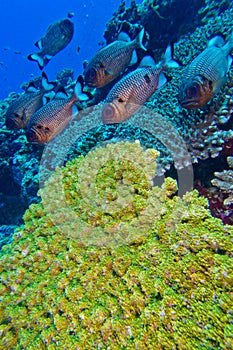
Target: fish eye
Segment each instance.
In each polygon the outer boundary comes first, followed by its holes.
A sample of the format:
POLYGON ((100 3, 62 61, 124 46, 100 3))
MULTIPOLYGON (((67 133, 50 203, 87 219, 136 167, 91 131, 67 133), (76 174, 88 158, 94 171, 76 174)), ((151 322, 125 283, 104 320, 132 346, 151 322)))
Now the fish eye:
POLYGON ((16 118, 21 119, 21 116, 19 114, 15 113, 13 113, 15 119, 16 118))
POLYGON ((119 96, 118 101, 119 103, 123 103, 125 101, 120 97, 119 96))
POLYGON ((106 106, 103 110, 102 114, 103 118, 110 119, 110 118, 114 118, 114 108, 112 106, 108 105, 109 106, 106 106))
POLYGON ((187 96, 190 98, 197 96, 198 91, 199 93, 199 88, 198 84, 194 83, 196 84, 191 85, 186 91, 187 96))

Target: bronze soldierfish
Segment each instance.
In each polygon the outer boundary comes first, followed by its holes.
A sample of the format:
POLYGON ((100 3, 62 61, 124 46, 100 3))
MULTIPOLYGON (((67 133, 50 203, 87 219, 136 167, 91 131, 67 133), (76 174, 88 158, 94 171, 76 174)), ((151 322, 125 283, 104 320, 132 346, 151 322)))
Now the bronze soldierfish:
POLYGON ((169 67, 178 67, 177 63, 171 59, 170 47, 166 50, 165 59, 156 65, 153 59, 149 56, 144 57, 138 68, 124 77, 113 86, 106 98, 102 113, 102 120, 104 124, 119 123, 125 121, 137 111, 155 91, 165 84, 167 80, 163 72, 165 70, 169 67))
POLYGON ((232 32, 228 41, 225 43, 221 36, 217 36, 210 40, 207 48, 192 61, 185 69, 182 75, 178 98, 181 106, 190 109, 196 109, 205 105, 221 88, 226 81, 227 77, 227 73, 232 63, 232 57, 229 55, 233 47, 233 32, 232 32))
POLYGON ((39 52, 28 55, 28 60, 36 61, 40 69, 43 69, 48 63, 52 57, 56 55, 56 54, 67 46, 70 42, 73 36, 74 32, 74 25, 72 21, 68 19, 64 19, 56 22, 50 25, 47 30, 44 36, 34 44, 41 50, 39 52))
POLYGON ((69 98, 56 98, 52 100, 42 107, 32 115, 27 126, 26 132, 27 140, 32 143, 37 144, 41 144, 46 143, 50 141, 57 135, 63 131, 70 121, 74 113, 74 105, 81 97, 82 101, 89 98, 88 94, 83 93, 82 89, 81 84, 78 78, 75 88, 74 94, 69 98))
POLYGON ((18 98, 11 103, 7 110, 5 118, 6 118, 5 123, 8 129, 12 129, 14 130, 18 129, 25 128, 30 118, 39 108, 43 106, 43 97, 46 91, 53 89, 56 84, 48 82, 47 77, 43 71, 42 76, 42 88, 39 90, 35 89, 33 85, 28 88, 27 92, 24 93, 18 98))
POLYGON ((116 78, 120 73, 124 71, 126 67, 130 64, 136 63, 137 59, 135 59, 135 49, 140 48, 146 50, 142 43, 144 32, 143 28, 136 38, 132 42, 126 33, 121 33, 118 39, 112 43, 101 49, 97 52, 91 60, 86 66, 84 72, 84 76, 85 84, 91 87, 96 87, 100 88, 107 84, 116 78))

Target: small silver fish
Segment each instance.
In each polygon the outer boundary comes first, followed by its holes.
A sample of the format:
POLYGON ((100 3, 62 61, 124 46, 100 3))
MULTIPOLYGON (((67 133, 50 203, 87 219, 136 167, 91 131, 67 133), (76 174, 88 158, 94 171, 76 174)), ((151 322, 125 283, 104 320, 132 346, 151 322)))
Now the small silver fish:
POLYGON ((51 24, 48 28, 44 36, 34 44, 41 50, 39 52, 28 55, 28 59, 32 61, 36 61, 38 65, 41 70, 47 65, 51 58, 67 46, 70 42, 73 36, 74 32, 74 24, 70 19, 64 19, 51 24))
POLYGON ((178 67, 177 63, 171 59, 171 51, 168 47, 163 60, 157 66, 153 59, 149 56, 144 57, 138 68, 124 77, 113 86, 106 98, 102 113, 102 120, 104 124, 119 123, 125 121, 137 111, 155 91, 161 88, 165 84, 167 80, 163 72, 165 70, 169 67, 178 67))
POLYGON ((81 99, 83 101, 89 98, 88 94, 83 93, 81 83, 78 77, 73 96, 69 98, 55 98, 42 107, 32 115, 27 126, 26 132, 27 140, 32 143, 37 144, 41 144, 46 143, 50 141, 57 135, 63 131, 68 124, 72 118, 77 109, 74 108, 74 104, 81 99))
POLYGON ((107 84, 116 78, 129 65, 137 62, 137 57, 136 57, 135 49, 140 48, 146 51, 146 49, 143 45, 142 41, 144 34, 144 30, 143 28, 136 38, 132 42, 126 33, 121 33, 119 36, 118 40, 117 40, 103 48, 98 51, 91 60, 86 66, 84 70, 84 76, 85 84, 92 87, 96 87, 100 88, 107 84))
POLYGON ((55 83, 49 82, 45 73, 43 71, 42 76, 42 88, 39 90, 34 87, 34 86, 29 84, 28 90, 18 98, 11 103, 6 112, 5 123, 8 129, 16 130, 18 129, 25 128, 30 118, 39 108, 43 106, 44 100, 43 102, 43 97, 46 92, 52 90, 56 85, 55 83))
POLYGON ((182 107, 190 109, 196 109, 205 105, 221 88, 226 81, 227 77, 227 73, 232 63, 232 57, 229 55, 233 47, 233 32, 232 32, 226 44, 221 36, 217 36, 210 40, 207 48, 192 61, 185 69, 182 75, 178 99, 182 107))

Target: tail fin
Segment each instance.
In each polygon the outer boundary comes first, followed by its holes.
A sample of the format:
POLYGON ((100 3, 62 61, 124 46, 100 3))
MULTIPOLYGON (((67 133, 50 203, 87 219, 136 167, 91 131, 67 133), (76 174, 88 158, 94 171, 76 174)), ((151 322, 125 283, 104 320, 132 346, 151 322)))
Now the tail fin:
POLYGON ((40 87, 36 85, 34 81, 30 81, 26 90, 28 92, 39 92, 37 91, 42 90, 42 92, 50 91, 57 87, 57 82, 52 82, 48 81, 48 79, 46 74, 43 70, 42 74, 41 85, 41 89, 40 87))
MULTIPOLYGON (((144 27, 139 33, 136 38, 132 41, 133 45, 137 48, 141 48, 142 50, 147 51, 147 50, 143 44, 142 42, 144 35, 145 32, 144 27)), ((129 66, 131 66, 135 64, 136 62, 137 64, 138 58, 135 50, 133 50, 131 60, 129 64, 129 66)))
POLYGON ((171 68, 176 68, 180 66, 178 62, 174 60, 173 61, 172 54, 172 49, 171 45, 169 45, 166 50, 163 56, 163 58, 161 62, 161 65, 164 65, 171 68))
POLYGON ((143 39, 145 31, 144 27, 139 33, 137 37, 134 40, 134 42, 138 45, 136 46, 142 49, 142 50, 147 51, 147 50, 143 44, 143 39))
POLYGON ((84 91, 84 80, 82 75, 79 75, 76 81, 76 84, 74 88, 74 92, 77 97, 78 97, 79 101, 87 101, 93 98, 93 96, 90 92, 84 91))
POLYGON ((59 86, 56 90, 56 91, 53 90, 49 91, 43 95, 43 103, 46 104, 52 100, 59 99, 67 99, 68 97, 68 95, 65 90, 62 86, 59 86))
POLYGON ((225 50, 226 48, 227 53, 230 54, 233 48, 233 32, 230 33, 232 34, 230 34, 228 39, 224 47, 225 50))
POLYGON ((55 82, 49 82, 47 76, 45 72, 42 72, 42 89, 45 91, 49 91, 53 89, 57 86, 57 83, 55 82))
POLYGON ((47 56, 45 56, 40 53, 35 53, 28 55, 27 58, 32 61, 36 61, 38 65, 40 70, 43 70, 46 65, 48 64, 52 57, 52 56, 45 55, 47 56))

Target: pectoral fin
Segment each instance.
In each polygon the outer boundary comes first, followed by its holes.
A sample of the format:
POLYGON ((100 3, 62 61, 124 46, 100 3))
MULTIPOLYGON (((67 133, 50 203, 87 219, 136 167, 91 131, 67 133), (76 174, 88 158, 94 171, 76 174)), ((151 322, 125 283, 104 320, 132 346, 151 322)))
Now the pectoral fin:
POLYGON ((41 50, 42 48, 42 40, 41 39, 37 41, 33 44, 37 47, 37 48, 41 50))
POLYGON ((105 75, 113 75, 113 71, 111 69, 107 69, 103 72, 105 72, 105 75))
POLYGON ((219 79, 218 80, 218 81, 213 84, 213 94, 216 94, 222 87, 225 83, 227 79, 226 76, 224 76, 219 79))

